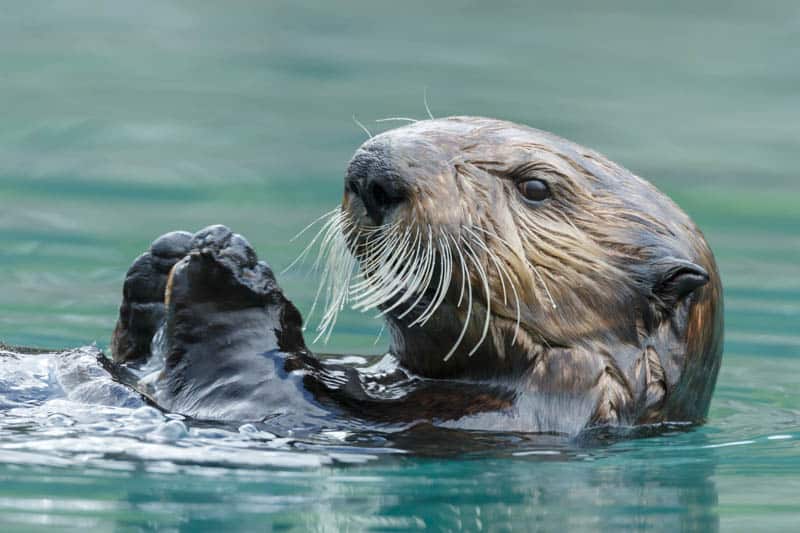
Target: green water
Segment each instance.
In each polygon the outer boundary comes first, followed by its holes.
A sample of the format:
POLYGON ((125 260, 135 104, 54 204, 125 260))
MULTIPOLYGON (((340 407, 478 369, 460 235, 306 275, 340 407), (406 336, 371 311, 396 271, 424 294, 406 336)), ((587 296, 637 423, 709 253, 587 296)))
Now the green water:
MULTIPOLYGON (((65 452, 56 434, 15 427, 0 416, 0 448, 6 439, 16 447, 0 451, 0 529, 72 528, 97 530, 364 529, 613 529, 785 530, 797 527, 800 512, 800 210, 800 6, 795 2, 673 2, 647 6, 640 2, 465 3, 431 2, 155 2, 0 2, 0 341, 53 348, 91 343, 108 346, 126 266, 159 233, 223 223, 244 234, 277 271, 288 265, 302 247, 288 238, 340 199, 343 168, 365 134, 352 121, 353 115, 375 132, 390 126, 374 120, 393 116, 424 118, 423 91, 435 115, 470 114, 505 118, 543 128, 599 150, 667 191, 702 227, 720 263, 726 298, 726 351, 708 425, 693 431, 588 448, 447 455, 435 441, 421 454, 374 454, 346 466, 309 461, 290 467, 277 460, 193 464, 169 454, 129 458, 101 450, 65 452)), ((377 354, 386 343, 372 344, 380 326, 364 315, 345 313, 326 351, 377 354)), ((285 289, 301 309, 309 309, 315 287, 301 269, 280 277, 285 289)), ((190 439, 170 450, 201 446, 190 439)), ((91 441, 79 433, 68 446, 91 441)))

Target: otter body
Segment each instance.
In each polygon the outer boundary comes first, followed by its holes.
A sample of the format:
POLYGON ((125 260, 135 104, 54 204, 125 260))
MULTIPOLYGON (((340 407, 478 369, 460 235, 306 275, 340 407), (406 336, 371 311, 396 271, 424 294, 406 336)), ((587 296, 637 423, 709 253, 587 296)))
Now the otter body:
POLYGON ((330 364, 313 356, 304 343, 301 315, 283 294, 271 272, 242 237, 219 225, 196 233, 175 232, 160 238, 129 270, 111 352, 116 365, 135 367, 153 360, 152 346, 164 356, 163 368, 146 386, 126 380, 163 408, 198 418, 220 420, 260 420, 282 418, 289 425, 369 421, 392 424, 428 421, 447 426, 575 434, 589 427, 638 425, 670 421, 703 422, 722 358, 722 288, 712 253, 699 230, 674 203, 648 183, 599 154, 548 133, 504 121, 467 117, 420 121, 373 137, 358 149, 347 169, 342 205, 327 215, 318 237, 329 264, 322 277, 325 310, 319 335, 327 334, 343 304, 383 314, 392 337, 390 355, 369 368, 330 364))

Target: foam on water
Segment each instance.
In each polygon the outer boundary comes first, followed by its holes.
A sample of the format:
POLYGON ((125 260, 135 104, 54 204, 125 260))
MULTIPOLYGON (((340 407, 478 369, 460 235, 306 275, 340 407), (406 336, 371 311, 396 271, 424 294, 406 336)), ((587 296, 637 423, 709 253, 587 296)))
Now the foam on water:
POLYGON ((375 458, 374 454, 339 449, 329 452, 324 451, 325 443, 338 444, 348 436, 346 431, 322 433, 313 439, 321 452, 305 449, 298 451, 291 435, 280 437, 253 424, 213 427, 193 423, 181 415, 164 413, 148 404, 137 394, 113 379, 97 362, 98 349, 86 346, 63 354, 55 353, 15 355, 3 352, 0 367, 0 462, 39 465, 62 465, 77 464, 124 469, 135 461, 164 464, 299 468, 344 463, 359 463, 375 458))

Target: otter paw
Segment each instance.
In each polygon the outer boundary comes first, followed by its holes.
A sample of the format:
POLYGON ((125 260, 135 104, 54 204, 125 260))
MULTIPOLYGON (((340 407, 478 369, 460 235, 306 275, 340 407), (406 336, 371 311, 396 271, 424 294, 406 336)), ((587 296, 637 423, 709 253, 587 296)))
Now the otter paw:
POLYGON ((142 254, 133 262, 126 275, 123 287, 123 300, 120 306, 119 317, 111 341, 111 350, 114 361, 120 363, 134 363, 146 361, 150 355, 150 346, 152 338, 164 320, 165 314, 164 297, 167 280, 172 267, 190 251, 193 237, 191 233, 184 231, 174 231, 161 236, 152 243, 149 250, 142 254))
POLYGON ((225 349, 247 351, 246 346, 258 346, 261 352, 277 349, 293 352, 305 349, 301 331, 302 319, 296 308, 283 294, 269 265, 259 260, 254 250, 245 238, 224 226, 216 225, 201 230, 193 236, 188 254, 175 264, 167 284, 165 299, 167 303, 167 323, 168 363, 175 354, 191 351, 188 346, 225 344, 225 349))

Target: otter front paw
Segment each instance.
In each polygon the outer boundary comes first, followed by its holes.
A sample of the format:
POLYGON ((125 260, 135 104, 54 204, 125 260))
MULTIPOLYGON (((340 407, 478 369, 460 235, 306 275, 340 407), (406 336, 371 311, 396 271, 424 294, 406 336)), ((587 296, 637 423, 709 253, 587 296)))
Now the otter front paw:
POLYGON ((165 318, 164 296, 167 280, 172 267, 190 251, 193 235, 185 231, 174 231, 161 236, 152 243, 149 250, 142 254, 133 262, 126 275, 123 288, 123 300, 120 306, 119 317, 111 341, 111 351, 114 361, 118 363, 134 363, 146 361, 150 355, 151 340, 165 318))
POLYGON ((167 282, 165 293, 168 352, 173 355, 201 339, 210 345, 224 341, 226 349, 244 345, 256 339, 261 351, 279 349, 289 352, 306 350, 301 331, 302 318, 292 303, 285 298, 268 264, 259 260, 254 250, 244 237, 221 225, 214 225, 197 232, 191 240, 189 253, 174 265, 167 282))

